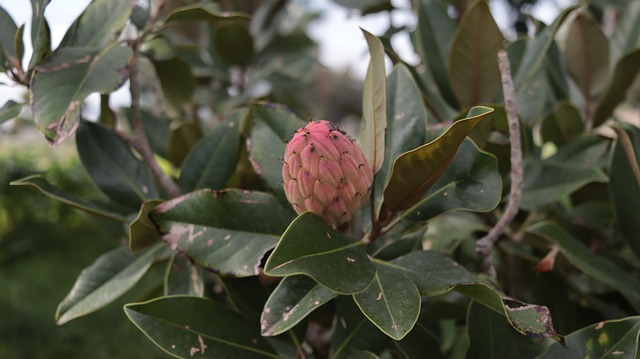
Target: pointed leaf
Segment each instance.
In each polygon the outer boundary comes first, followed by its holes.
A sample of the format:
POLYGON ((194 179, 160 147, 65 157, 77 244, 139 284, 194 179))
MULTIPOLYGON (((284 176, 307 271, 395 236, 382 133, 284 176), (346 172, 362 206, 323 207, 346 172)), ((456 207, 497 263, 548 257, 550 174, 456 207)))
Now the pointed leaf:
POLYGON ((79 209, 91 214, 96 215, 116 221, 126 223, 127 221, 125 217, 120 214, 101 207, 90 202, 84 200, 72 194, 67 193, 52 185, 40 175, 33 175, 10 182, 10 185, 15 186, 23 186, 30 187, 41 192, 48 197, 61 202, 72 207, 79 209))
POLYGON ((592 98, 598 93, 604 84, 609 74, 609 42, 598 23, 597 23, 585 14, 580 13, 573 21, 569 27, 564 50, 565 65, 568 72, 580 89, 585 98, 592 98))
POLYGON ((260 335, 257 327, 248 322, 240 314, 210 300, 204 298, 184 296, 173 296, 155 299, 147 302, 128 304, 124 307, 125 313, 134 324, 155 344, 171 356, 184 359, 199 358, 278 358, 273 349, 260 335))
POLYGON ((0 109, 0 124, 3 122, 14 119, 14 118, 18 117, 22 109, 23 104, 21 104, 11 100, 8 100, 0 109))
POLYGON ((424 106, 420 91, 409 70, 405 65, 400 64, 395 66, 387 78, 387 116, 390 120, 387 124, 385 144, 385 155, 383 164, 375 178, 374 189, 376 211, 379 212, 382 201, 384 187, 392 171, 393 160, 403 153, 422 145, 425 137, 427 121, 427 112, 424 106))
POLYGON ((172 10, 165 20, 165 23, 170 23, 178 21, 215 21, 227 19, 241 20, 242 19, 250 19, 249 15, 238 12, 221 11, 218 4, 211 3, 209 4, 196 4, 179 7, 172 10))
POLYGON ((108 196, 115 201, 138 211, 144 199, 158 198, 158 191, 152 176, 145 164, 134 156, 125 142, 111 131, 99 125, 85 121, 83 121, 76 137, 77 148, 82 164, 98 187, 108 196))
POLYGON ((369 48, 370 60, 364 82, 363 87, 363 93, 362 110, 364 122, 363 122, 359 139, 363 152, 373 170, 374 174, 378 172, 383 163, 385 154, 385 132, 387 125, 387 120, 386 75, 384 54, 384 47, 379 39, 375 36, 363 29, 362 30, 369 48))
POLYGON ((452 89, 461 107, 469 107, 480 103, 492 101, 499 91, 501 82, 497 59, 497 52, 502 48, 503 36, 492 16, 487 1, 476 1, 467 8, 457 28, 449 56, 449 77, 452 89))
POLYGON ((193 74, 191 65, 186 61, 180 58, 175 57, 170 59, 152 61, 156 74, 161 85, 165 101, 170 109, 180 112, 184 106, 188 104, 192 99, 196 89, 196 80, 193 74))
POLYGON ((31 28, 31 43, 33 51, 29 62, 28 69, 31 70, 41 63, 51 52, 51 38, 49 26, 45 17, 44 14, 46 7, 50 2, 50 0, 31 0, 32 9, 31 28))
POLYGON ((593 254, 590 250, 556 224, 551 222, 541 222, 529 228, 532 233, 560 246, 562 255, 572 264, 586 274, 610 286, 615 289, 626 298, 636 311, 640 311, 640 280, 636 277, 607 258, 593 254))
POLYGON ((541 359, 584 358, 637 358, 640 353, 640 316, 633 316, 620 319, 603 321, 578 330, 566 336, 567 347, 563 347, 556 343, 550 346, 547 350, 536 358, 541 359))
POLYGON ((454 158, 459 146, 464 139, 483 118, 492 113, 493 109, 486 107, 474 107, 469 112, 467 118, 457 121, 442 135, 435 140, 411 151, 404 153, 395 160, 391 176, 384 192, 383 208, 393 212, 409 208, 415 204, 441 176, 454 158))
POLYGON ((274 336, 283 333, 292 328, 305 318, 309 313, 337 296, 337 294, 316 282, 312 279, 306 276, 288 276, 283 279, 269 297, 264 306, 260 321, 261 325, 261 331, 263 336, 274 336))
POLYGON ((136 217, 129 224, 129 247, 132 252, 135 252, 143 249, 161 240, 161 236, 156 227, 149 217, 150 212, 159 204, 162 203, 162 200, 154 199, 144 201, 136 217))
POLYGON ((80 274, 70 292, 59 305, 56 312, 56 321, 59 326, 73 319, 89 314, 109 304, 133 287, 147 271, 153 262, 157 260, 166 249, 164 245, 160 244, 143 253, 133 254, 125 247, 120 247, 104 254, 100 257, 90 266, 84 269, 80 274))
POLYGON ((214 191, 205 189, 190 193, 158 205, 150 216, 163 235, 163 239, 173 249, 185 253, 198 265, 212 269, 222 274, 241 277, 257 275, 260 270, 261 260, 265 253, 274 247, 280 234, 284 231, 293 217, 291 209, 284 206, 273 196, 267 193, 233 190, 214 191))
POLYGON ((59 47, 70 47, 101 48, 113 43, 117 40, 118 35, 123 28, 130 16, 133 8, 134 0, 94 0, 87 6, 79 17, 74 22, 68 30, 60 44, 59 47))
POLYGON ((392 266, 388 266, 381 262, 376 262, 376 274, 370 286, 364 291, 353 295, 355 301, 367 318, 386 334, 396 340, 400 340, 411 331, 417 320, 420 312, 421 298, 415 284, 392 266))
POLYGON ((112 46, 99 50, 94 50, 82 48, 61 48, 45 63, 38 66, 31 81, 31 106, 37 128, 41 131, 52 145, 59 144, 72 135, 78 125, 84 101, 91 94, 96 92, 107 93, 115 90, 120 87, 128 77, 128 64, 132 54, 129 48, 118 46, 112 46))
POLYGON ((203 138, 188 155, 182 166, 180 177, 178 182, 183 191, 187 192, 202 188, 219 189, 224 188, 228 179, 236 168, 240 147, 240 131, 249 112, 246 108, 235 112, 226 120, 217 125, 212 132, 203 138))
POLYGON ((184 256, 178 253, 173 255, 168 264, 164 280, 164 296, 175 295, 182 295, 180 294, 202 297, 204 296, 205 287, 203 269, 197 266, 184 256))
POLYGON ((331 228, 315 214, 306 212, 297 217, 282 236, 275 249, 265 264, 265 274, 272 276, 285 276, 297 274, 305 274, 335 292, 341 294, 350 294, 359 292, 366 289, 374 276, 376 269, 364 250, 362 242, 356 242, 331 228))
POLYGON ((471 140, 464 140, 455 157, 441 178, 430 188, 425 197, 408 212, 405 218, 414 221, 426 221, 446 211, 456 209, 482 212, 491 210, 497 206, 501 198, 502 192, 502 183, 497 161, 493 155, 479 150, 471 140))

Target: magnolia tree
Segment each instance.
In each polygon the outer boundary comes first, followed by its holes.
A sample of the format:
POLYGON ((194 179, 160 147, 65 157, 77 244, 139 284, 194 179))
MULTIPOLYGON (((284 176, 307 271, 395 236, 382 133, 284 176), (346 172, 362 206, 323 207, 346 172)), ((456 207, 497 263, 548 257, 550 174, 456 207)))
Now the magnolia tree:
POLYGON ((23 85, 29 92, 28 103, 6 102, 0 110, 1 121, 31 114, 36 128, 52 146, 74 139, 81 162, 100 193, 90 199, 61 191, 38 175, 12 181, 81 210, 121 224, 125 245, 116 245, 82 272, 54 315, 59 325, 95 312, 136 287, 145 274, 162 267, 164 277, 153 277, 156 290, 139 294, 139 301, 125 305, 123 314, 164 352, 173 357, 425 358, 454 357, 511 358, 636 357, 638 349, 640 298, 640 128, 617 117, 640 69, 640 1, 594 2, 564 9, 549 26, 532 20, 535 30, 527 37, 505 40, 485 1, 416 0, 397 11, 388 0, 335 1, 360 13, 410 11, 416 19, 415 29, 391 27, 380 37, 361 31, 371 55, 364 83, 355 85, 328 73, 317 61, 317 45, 304 32, 313 15, 300 14, 300 3, 284 1, 168 1, 94 0, 86 7, 54 50, 44 12, 49 0, 34 0, 30 40, 1 7, 0 67, 14 83, 23 85), (391 36, 408 31, 421 63, 409 66, 392 47, 391 36), (101 93, 99 115, 96 121, 83 119, 83 104, 93 93, 101 93), (115 109, 109 94, 128 83, 132 105, 115 109), (361 89, 361 109, 347 105, 361 89), (32 58, 24 59, 24 41, 32 42, 32 58), (386 74, 385 56, 394 64, 386 74))

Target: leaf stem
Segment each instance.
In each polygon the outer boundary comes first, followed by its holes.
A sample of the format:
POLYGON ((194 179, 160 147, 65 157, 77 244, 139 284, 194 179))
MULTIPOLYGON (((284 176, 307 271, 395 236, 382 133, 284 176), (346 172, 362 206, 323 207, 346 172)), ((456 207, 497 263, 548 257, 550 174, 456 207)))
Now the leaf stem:
POLYGON ((511 154, 510 158, 511 166, 511 184, 509 201, 503 214, 493 228, 482 238, 476 244, 476 251, 479 257, 481 263, 482 271, 494 279, 497 277, 492 257, 492 251, 495 242, 515 217, 518 211, 521 199, 523 180, 523 167, 522 152, 520 136, 520 127, 516 108, 515 95, 515 91, 511 74, 509 61, 505 51, 502 49, 498 51, 498 62, 501 74, 502 84, 509 131, 511 154))

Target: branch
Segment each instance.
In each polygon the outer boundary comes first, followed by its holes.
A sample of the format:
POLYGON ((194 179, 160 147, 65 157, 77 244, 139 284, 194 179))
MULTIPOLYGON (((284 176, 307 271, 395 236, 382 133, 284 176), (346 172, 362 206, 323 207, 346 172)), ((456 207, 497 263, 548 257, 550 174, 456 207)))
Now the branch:
POLYGON ((516 215, 521 201, 523 177, 523 168, 522 151, 520 137, 520 129, 515 100, 515 92, 510 70, 510 65, 505 51, 501 49, 498 53, 498 62, 500 70, 508 124, 509 128, 509 132, 511 153, 510 159, 511 165, 511 184, 509 201, 505 210, 502 216, 488 234, 479 240, 476 244, 476 250, 481 261, 482 271, 492 278, 496 279, 496 272, 492 258, 492 251, 495 242, 504 231, 516 215))

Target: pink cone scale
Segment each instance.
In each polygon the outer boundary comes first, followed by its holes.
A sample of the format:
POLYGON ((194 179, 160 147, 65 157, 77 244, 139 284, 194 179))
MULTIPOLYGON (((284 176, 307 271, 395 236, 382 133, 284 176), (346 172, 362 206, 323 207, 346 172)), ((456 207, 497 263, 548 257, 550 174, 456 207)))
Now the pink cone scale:
POLYGON ((355 212, 363 206, 368 199, 373 179, 373 171, 358 144, 335 124, 322 120, 318 121, 310 120, 308 124, 297 130, 291 140, 286 146, 282 171, 284 182, 284 190, 288 200, 298 214, 308 211, 313 212, 329 224, 335 227, 347 222, 355 212))

